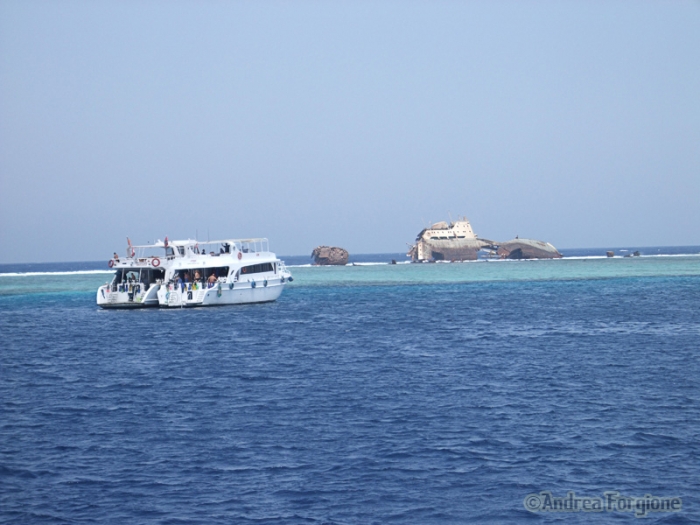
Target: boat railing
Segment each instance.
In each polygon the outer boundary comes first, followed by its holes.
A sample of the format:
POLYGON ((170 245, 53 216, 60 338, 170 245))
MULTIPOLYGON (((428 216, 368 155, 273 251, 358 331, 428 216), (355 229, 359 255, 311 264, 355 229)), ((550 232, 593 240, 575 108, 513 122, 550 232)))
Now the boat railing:
POLYGON ((150 287, 154 283, 150 283, 138 281, 126 282, 116 283, 114 282, 108 285, 111 292, 128 293, 133 293, 138 294, 145 293, 150 287))
MULTIPOLYGON (((201 281, 188 282, 180 281, 170 281, 167 288, 171 291, 190 291, 215 288, 219 284, 226 284, 229 280, 225 277, 219 277, 215 282, 201 281)), ((234 283, 235 280, 231 279, 234 283)))
POLYGON ((145 281, 140 279, 138 280, 131 280, 118 282, 114 281, 105 285, 108 290, 112 292, 127 292, 137 286, 138 286, 140 292, 145 292, 155 285, 161 285, 164 281, 161 279, 157 279, 153 281, 145 281))
POLYGON ((151 267, 154 260, 157 259, 161 261, 164 259, 171 260, 174 256, 163 257, 157 256, 149 256, 147 257, 126 257, 115 262, 120 266, 114 268, 119 269, 119 268, 140 267, 151 267))
POLYGON ((280 260, 277 264, 278 264, 277 269, 278 269, 278 273, 290 273, 284 262, 280 260))

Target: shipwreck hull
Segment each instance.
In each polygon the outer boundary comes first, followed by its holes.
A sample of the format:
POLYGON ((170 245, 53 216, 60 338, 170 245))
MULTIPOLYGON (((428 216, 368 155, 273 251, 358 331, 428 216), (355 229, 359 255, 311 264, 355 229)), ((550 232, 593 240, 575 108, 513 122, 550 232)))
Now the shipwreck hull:
POLYGON ((316 265, 346 265, 349 258, 349 253, 345 249, 337 247, 319 246, 313 250, 311 257, 313 258, 316 265))
POLYGON ((431 241, 421 241, 422 244, 421 249, 422 259, 425 259, 438 261, 442 260, 447 261, 472 261, 477 259, 479 250, 490 246, 490 243, 479 240, 433 240, 431 241))
POLYGON ((476 260, 478 257, 478 249, 474 248, 433 248, 430 252, 430 258, 437 261, 439 260, 456 261, 465 261, 476 260))
POLYGON ((472 261, 477 259, 479 251, 483 249, 489 250, 487 257, 497 257, 511 259, 551 259, 563 257, 552 244, 541 241, 517 238, 501 243, 478 237, 474 232, 468 220, 463 217, 457 221, 448 223, 444 221, 435 223, 421 231, 416 238, 416 243, 411 245, 407 255, 414 262, 445 261, 472 261))
POLYGON ((541 241, 525 239, 516 239, 501 244, 498 249, 497 253, 501 258, 512 259, 550 259, 561 258, 562 254, 552 245, 541 241))

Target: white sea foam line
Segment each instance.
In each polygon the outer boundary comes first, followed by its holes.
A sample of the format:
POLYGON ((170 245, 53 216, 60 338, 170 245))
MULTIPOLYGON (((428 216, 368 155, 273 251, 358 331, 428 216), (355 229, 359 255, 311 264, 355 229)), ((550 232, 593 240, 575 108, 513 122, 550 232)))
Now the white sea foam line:
MULTIPOLYGON (((511 263, 526 262, 549 261, 586 260, 630 259, 665 257, 700 257, 700 253, 688 253, 686 254, 643 254, 639 256, 626 256, 618 255, 611 257, 604 255, 570 256, 565 256, 561 258, 551 259, 544 258, 540 259, 520 259, 482 258, 474 260, 458 261, 454 261, 454 263, 511 263)), ((378 262, 356 262, 354 266, 391 265, 390 263, 378 262)), ((429 264, 453 264, 453 261, 437 261, 429 264)), ((412 264, 412 261, 397 261, 397 264, 412 264)), ((349 263, 345 266, 353 266, 353 263, 349 263)), ((304 265, 308 267, 315 265, 304 265)), ((430 263, 421 263, 425 265, 430 263)))
MULTIPOLYGON (((358 262, 354 263, 349 263, 343 266, 346 266, 344 267, 361 266, 389 265, 391 263, 385 262, 358 262)), ((287 268, 305 268, 316 267, 321 268, 325 267, 336 266, 337 265, 322 265, 306 264, 301 265, 286 265, 287 268)), ((404 264, 404 262, 400 262, 399 264, 404 264)))
POLYGON ((588 256, 565 256, 561 259, 552 259, 555 260, 577 260, 600 259, 637 259, 641 258, 664 257, 700 257, 700 254, 696 253, 692 254, 642 254, 638 256, 623 256, 617 255, 613 257, 608 257, 604 255, 588 256))
POLYGON ((690 254, 650 254, 640 255, 640 257, 700 257, 700 253, 694 253, 690 254))
MULTIPOLYGON (((605 255, 596 255, 594 256, 565 256, 561 258, 557 259, 550 259, 553 260, 591 260, 608 259, 612 257, 608 257, 605 255)), ((621 257, 616 257, 619 258, 623 258, 621 257)))
POLYGON ((0 277, 22 277, 45 276, 77 275, 90 275, 109 274, 113 274, 115 271, 99 270, 85 270, 83 271, 74 271, 52 272, 30 272, 4 273, 0 273, 0 277))

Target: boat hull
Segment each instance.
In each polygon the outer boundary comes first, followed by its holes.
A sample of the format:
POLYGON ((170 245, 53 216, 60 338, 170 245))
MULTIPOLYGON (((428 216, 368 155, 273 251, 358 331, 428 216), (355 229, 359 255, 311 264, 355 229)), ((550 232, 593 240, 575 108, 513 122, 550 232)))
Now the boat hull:
POLYGON ((264 282, 257 282, 254 287, 251 283, 235 283, 232 288, 224 282, 221 287, 217 286, 207 289, 193 290, 180 288, 164 289, 159 292, 158 296, 161 307, 201 307, 260 303, 276 301, 283 291, 285 284, 279 279, 274 279, 274 283, 269 281, 266 287, 264 282))
POLYGON ((100 287, 97 292, 97 305, 105 309, 131 309, 138 308, 155 307, 159 306, 158 293, 161 285, 153 285, 147 290, 140 293, 114 291, 110 291, 109 285, 100 287))

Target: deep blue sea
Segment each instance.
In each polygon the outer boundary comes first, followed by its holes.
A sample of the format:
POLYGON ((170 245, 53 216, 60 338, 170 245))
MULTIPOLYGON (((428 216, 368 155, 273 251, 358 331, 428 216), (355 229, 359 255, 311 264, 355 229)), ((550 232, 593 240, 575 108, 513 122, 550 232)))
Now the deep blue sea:
MULTIPOLYGON (((100 310, 95 303, 96 288, 110 277, 94 264, 0 265, 0 524, 320 524, 635 523, 634 512, 531 512, 524 507, 525 497, 544 492, 601 498, 611 490, 630 497, 677 497, 683 501, 679 513, 650 512, 643 523, 685 524, 700 522, 700 259, 698 247, 682 249, 649 249, 641 258, 595 258, 605 253, 578 253, 558 261, 485 261, 458 264, 292 267, 295 279, 276 303, 200 309, 100 310)), ((357 263, 385 262, 401 254, 356 258, 357 263)))

